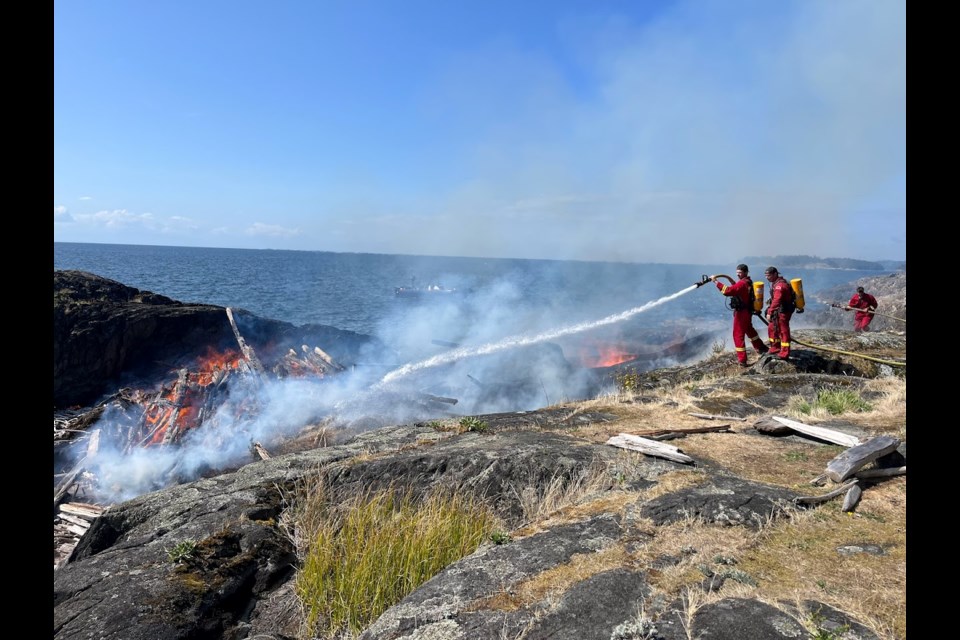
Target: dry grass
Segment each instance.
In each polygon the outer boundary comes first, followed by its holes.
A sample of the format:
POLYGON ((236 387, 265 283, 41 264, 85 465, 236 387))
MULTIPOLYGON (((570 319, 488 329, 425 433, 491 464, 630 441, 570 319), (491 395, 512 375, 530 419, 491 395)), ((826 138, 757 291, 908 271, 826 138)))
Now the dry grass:
POLYGON ((612 483, 611 473, 607 464, 601 461, 595 461, 586 468, 572 476, 558 472, 545 482, 531 482, 521 489, 514 488, 524 514, 524 522, 529 523, 543 521, 551 514, 564 507, 580 502, 584 497, 610 487, 612 483))
POLYGON ((479 600, 470 607, 471 610, 489 610, 514 611, 541 602, 557 602, 573 586, 601 572, 620 567, 630 562, 630 557, 621 545, 614 545, 595 553, 585 554, 574 554, 567 563, 544 571, 505 590, 489 598, 479 600))
POLYGON ((741 568, 758 578, 766 598, 777 600, 814 599, 852 613, 882 638, 906 638, 905 586, 906 568, 905 495, 903 479, 897 479, 885 487, 876 487, 864 492, 864 500, 854 514, 841 513, 836 501, 814 510, 797 514, 788 522, 781 523, 762 533, 752 549, 742 557, 741 568), (836 551, 842 545, 869 543, 884 548, 884 556, 862 553, 846 556, 836 551))
MULTIPOLYGON (((651 586, 670 601, 679 597, 686 605, 685 629, 700 606, 727 597, 749 597, 788 609, 813 631, 814 612, 798 611, 803 600, 817 600, 849 613, 884 640, 906 639, 906 478, 897 477, 866 487, 854 513, 840 513, 840 498, 766 525, 758 531, 709 525, 692 518, 662 527, 640 523, 639 528, 654 537, 636 560, 643 564, 665 555, 680 558, 676 565, 650 572, 651 586), (720 591, 704 593, 699 585, 706 579, 705 568, 721 573, 713 559, 720 556, 736 558, 735 568, 753 579, 757 585, 727 579, 720 591), (837 549, 849 544, 871 544, 884 548, 883 556, 864 553, 843 556, 837 549)), ((787 487, 808 496, 829 490, 812 486, 809 482, 823 472, 828 462, 843 451, 843 447, 744 433, 747 423, 733 422, 732 433, 693 434, 672 442, 690 457, 724 468, 744 479, 787 487)), ((620 432, 640 434, 658 429, 700 427, 706 423, 689 415, 695 399, 692 392, 705 382, 668 386, 651 391, 614 394, 585 403, 584 410, 610 412, 621 418, 613 424, 593 424, 576 429, 575 435, 599 443, 620 432), (646 394, 646 403, 628 402, 646 394)), ((812 423, 840 419, 873 434, 887 433, 906 439, 906 382, 900 377, 868 380, 859 395, 869 403, 869 409, 801 416, 803 422, 812 423)), ((642 502, 708 480, 702 470, 690 468, 658 476, 656 485, 638 494, 642 502)), ((764 413, 788 414, 785 408, 764 413)), ((620 505, 628 505, 630 499, 624 496, 620 505)))
POLYGON ((902 439, 906 439, 906 380, 899 378, 883 378, 869 380, 864 390, 880 393, 879 399, 872 401, 873 409, 862 417, 865 424, 885 433, 891 433, 902 439))
MULTIPOLYGON (((616 415, 619 419, 610 423, 597 423, 580 426, 570 431, 574 435, 595 442, 602 443, 612 436, 622 433, 628 433, 641 436, 648 432, 653 432, 665 429, 688 429, 709 426, 716 426, 721 423, 705 423, 702 419, 689 415, 690 412, 700 412, 687 400, 680 406, 671 406, 667 400, 638 404, 606 404, 609 400, 602 402, 595 399, 596 405, 592 410, 616 415)), ((736 428, 739 423, 730 428, 736 428)))
MULTIPOLYGON (((897 476, 866 487, 854 514, 840 513, 840 498, 765 524, 759 530, 712 525, 693 518, 660 527, 646 520, 632 521, 633 532, 643 534, 642 546, 631 545, 628 553, 620 543, 595 554, 581 555, 471 606, 475 610, 511 611, 535 605, 550 608, 571 586, 599 572, 618 567, 647 567, 669 555, 678 561, 673 565, 647 571, 653 593, 647 607, 651 611, 655 600, 684 602, 682 622, 689 635, 698 608, 726 597, 753 598, 784 609, 807 625, 815 612, 800 612, 804 600, 817 600, 851 614, 883 640, 906 639, 906 478, 897 476), (704 592, 700 586, 709 572, 748 576, 742 582, 728 577, 720 591, 704 592), (882 555, 839 553, 840 546, 873 544, 885 549, 882 555)), ((620 451, 610 463, 596 463, 574 479, 559 476, 516 490, 525 514, 525 525, 510 533, 515 538, 529 536, 552 527, 606 513, 621 514, 665 494, 710 482, 709 468, 718 467, 747 480, 782 486, 809 496, 830 490, 809 484, 843 448, 745 432, 751 422, 731 422, 731 432, 695 434, 670 442, 698 461, 698 465, 659 474, 654 485, 639 491, 627 490, 624 479, 649 474, 649 459, 636 452, 620 451)), ((718 425, 689 415, 704 396, 700 388, 718 378, 632 391, 622 391, 587 401, 554 406, 568 409, 570 417, 592 411, 618 415, 618 421, 581 426, 566 432, 597 444, 620 432, 637 434, 664 429, 680 429, 718 425)), ((869 380, 861 393, 869 399, 870 409, 841 413, 839 418, 870 433, 890 433, 906 439, 906 383, 901 377, 869 380)), ((439 431, 460 432, 460 425, 453 420, 430 425, 439 431)), ((838 414, 801 416, 808 423, 837 419, 838 414)), ((299 514, 307 530, 318 516, 307 511, 299 514)), ((758 413, 787 414, 786 406, 775 411, 758 409, 758 413)))
POLYGON ((686 588, 698 585, 707 577, 699 567, 710 567, 716 557, 739 557, 752 543, 741 527, 720 527, 708 525, 697 518, 686 518, 669 525, 645 529, 655 531, 655 538, 638 557, 639 563, 648 564, 655 559, 667 556, 679 559, 677 564, 659 570, 651 569, 650 574, 651 585, 672 598, 679 597, 686 588))
POLYGON ((651 587, 668 599, 696 597, 698 606, 726 597, 750 597, 773 604, 806 600, 816 600, 850 613, 880 637, 889 640, 906 639, 905 581, 906 567, 905 512, 905 493, 901 487, 874 488, 864 494, 864 502, 854 515, 840 513, 838 503, 829 503, 814 510, 794 513, 790 519, 770 523, 759 531, 751 532, 739 527, 719 527, 691 519, 655 528, 656 537, 643 551, 640 561, 644 564, 664 555, 679 558, 677 564, 658 571, 649 571, 651 587), (721 575, 731 561, 734 568, 758 584, 727 579, 722 588, 714 593, 702 593, 699 586, 707 576, 706 569, 721 575), (886 555, 857 554, 845 556, 836 551, 841 546, 866 542, 883 547, 886 555))
POLYGON ((617 491, 609 491, 596 499, 565 505, 555 510, 541 519, 524 524, 512 532, 513 537, 517 539, 530 536, 549 529, 554 526, 580 521, 601 514, 608 513, 621 514, 627 506, 635 502, 637 497, 635 492, 617 491))
POLYGON ((797 442, 753 434, 733 433, 692 434, 681 440, 683 452, 699 460, 709 460, 745 479, 797 489, 810 490, 810 481, 822 473, 827 463, 844 450, 839 446, 797 442))

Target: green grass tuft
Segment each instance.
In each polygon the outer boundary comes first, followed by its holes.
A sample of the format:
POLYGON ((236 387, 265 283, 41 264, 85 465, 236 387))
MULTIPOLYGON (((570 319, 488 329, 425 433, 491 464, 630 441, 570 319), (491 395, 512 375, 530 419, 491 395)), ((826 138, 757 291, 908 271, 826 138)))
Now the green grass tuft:
POLYGON ((849 412, 861 412, 870 411, 872 407, 857 391, 848 389, 822 389, 817 392, 817 398, 812 402, 800 397, 793 398, 790 403, 790 409, 798 414, 809 415, 823 414, 838 415, 849 412))
POLYGON ((311 636, 332 637, 346 630, 357 634, 385 611, 449 564, 472 553, 496 528, 499 520, 486 505, 471 497, 454 493, 437 493, 422 499, 390 489, 328 507, 311 538, 303 566, 297 578, 297 591, 305 610, 307 623, 311 636))
POLYGON ((479 418, 472 416, 467 416, 460 420, 459 424, 463 431, 470 432, 485 432, 488 428, 488 424, 479 418))
POLYGON ((847 389, 838 389, 836 390, 822 390, 818 392, 817 397, 816 404, 824 409, 829 413, 833 415, 839 415, 848 412, 861 412, 871 410, 871 405, 862 398, 858 392, 847 389))
POLYGON ((825 628, 826 619, 819 611, 811 613, 807 622, 808 629, 811 633, 811 640, 843 640, 850 629, 850 625, 839 625, 832 629, 825 628))
POLYGON ((624 369, 613 374, 613 378, 617 386, 618 390, 622 393, 630 393, 640 391, 640 375, 636 370, 630 369, 624 369))
POLYGON ((500 545, 508 543, 512 541, 512 537, 508 534, 502 531, 497 530, 490 534, 489 538, 495 545, 500 545))
POLYGON ((196 551, 196 542, 192 540, 183 540, 167 550, 168 560, 174 564, 181 564, 190 560, 194 555, 196 551))
POLYGON ((785 452, 784 457, 788 462, 803 462, 807 461, 808 457, 807 453, 803 451, 793 450, 785 452))

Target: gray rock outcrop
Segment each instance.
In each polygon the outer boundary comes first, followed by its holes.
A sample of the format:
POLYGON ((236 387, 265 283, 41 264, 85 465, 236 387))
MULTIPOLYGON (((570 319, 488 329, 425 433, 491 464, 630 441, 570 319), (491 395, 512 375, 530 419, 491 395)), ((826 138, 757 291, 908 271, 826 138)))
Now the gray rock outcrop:
MULTIPOLYGON (((724 457, 692 454, 692 466, 606 446, 606 434, 642 426, 626 420, 616 406, 602 412, 583 405, 477 416, 485 428, 474 431, 443 428, 434 421, 349 430, 322 447, 313 433, 304 435, 286 453, 110 506, 90 527, 54 576, 54 637, 58 640, 171 640, 224 639, 295 640, 306 637, 295 582, 301 558, 283 518, 305 483, 320 477, 339 501, 379 488, 400 487, 422 495, 438 487, 458 488, 487 500, 514 537, 504 542, 485 541, 476 551, 451 564, 381 614, 360 633, 361 640, 557 640, 811 639, 828 633, 845 640, 880 640, 856 615, 814 600, 774 604, 762 598, 725 595, 724 583, 756 584, 765 578, 727 567, 703 568, 701 592, 715 596, 703 602, 651 600, 652 586, 665 572, 691 570, 690 549, 677 547, 656 555, 647 551, 662 532, 695 520, 709 535, 742 531, 744 537, 792 515, 798 493, 792 484, 776 485, 734 474, 724 457), (585 477, 593 483, 561 510, 533 517, 530 496, 546 486, 568 490, 585 477), (179 545, 188 545, 191 553, 177 556, 179 545)), ((880 400, 866 383, 871 378, 904 373, 852 353, 859 348, 903 361, 906 336, 879 332, 860 336, 837 329, 800 330, 791 362, 761 362, 747 370, 737 370, 730 354, 694 365, 636 374, 636 394, 619 405, 644 408, 667 388, 689 386, 694 411, 753 419, 738 426, 741 448, 784 446, 774 455, 831 458, 833 445, 774 428, 757 414, 778 412, 795 396, 814 397, 820 390, 854 389, 862 398, 880 400)), ((91 398, 131 375, 131 362, 183 356, 184 346, 235 341, 222 307, 185 305, 85 274, 65 272, 55 276, 55 388, 62 403, 91 398), (105 308, 85 309, 84 295, 105 308)), ((269 354, 267 335, 300 342, 304 330, 240 314, 248 337, 269 354)), ((836 557, 877 559, 893 549, 890 543, 850 537, 834 549, 836 557)), ((315 328, 329 351, 346 358, 364 338, 315 328)), ((829 427, 863 437, 863 426, 837 419, 829 427)), ((642 419, 644 429, 671 428, 653 412, 642 419)), ((905 464, 905 442, 896 464, 905 464)))

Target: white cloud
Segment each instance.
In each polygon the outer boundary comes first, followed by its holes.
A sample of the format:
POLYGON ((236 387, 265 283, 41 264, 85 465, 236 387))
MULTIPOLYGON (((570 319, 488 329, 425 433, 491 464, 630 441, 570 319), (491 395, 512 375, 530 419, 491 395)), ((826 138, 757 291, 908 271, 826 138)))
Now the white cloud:
POLYGON ((135 225, 141 225, 151 229, 155 227, 155 222, 153 214, 149 213, 139 214, 134 214, 125 209, 116 209, 114 210, 102 210, 92 214, 77 214, 76 219, 80 222, 90 224, 96 226, 101 226, 111 229, 123 228, 135 225))
MULTIPOLYGON (((113 231, 128 231, 145 230, 153 234, 167 234, 174 235, 201 230, 201 225, 189 218, 182 216, 174 216, 166 217, 158 216, 151 212, 133 213, 126 209, 115 209, 113 210, 103 210, 90 214, 74 214, 69 220, 92 229, 98 229, 113 231)), ((62 211, 61 215, 66 213, 65 208, 59 207, 62 211)), ((58 214, 55 207, 55 221, 58 214)))
POLYGON ((258 222, 253 224, 245 230, 245 234, 250 236, 273 237, 288 238, 300 235, 301 231, 298 229, 293 229, 276 225, 270 225, 258 222))
POLYGON ((82 196, 78 198, 80 199, 78 200, 85 201, 91 200, 94 198, 90 196, 82 196))
POLYGON ((54 223, 74 222, 74 219, 65 206, 61 205, 54 206, 54 223))

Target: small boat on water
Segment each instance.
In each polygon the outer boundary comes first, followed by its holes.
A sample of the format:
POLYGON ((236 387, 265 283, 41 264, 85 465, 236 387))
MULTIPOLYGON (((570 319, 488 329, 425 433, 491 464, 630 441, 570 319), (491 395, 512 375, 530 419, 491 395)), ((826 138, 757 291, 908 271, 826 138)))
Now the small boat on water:
POLYGON ((403 286, 395 288, 395 296, 400 297, 417 298, 434 297, 438 298, 462 293, 454 288, 447 288, 437 284, 433 284, 424 287, 414 286, 403 286))

